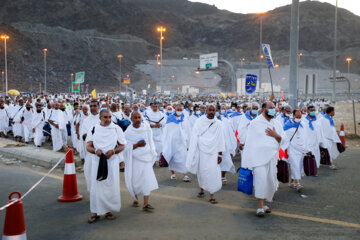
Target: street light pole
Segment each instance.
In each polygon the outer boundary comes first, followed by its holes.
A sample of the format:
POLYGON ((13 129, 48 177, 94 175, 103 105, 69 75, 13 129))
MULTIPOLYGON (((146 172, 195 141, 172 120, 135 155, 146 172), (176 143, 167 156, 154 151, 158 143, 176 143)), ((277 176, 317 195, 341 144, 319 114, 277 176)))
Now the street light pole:
POLYGON ((162 42, 164 38, 163 36, 163 32, 167 31, 165 30, 167 29, 161 26, 157 28, 157 31, 160 32, 160 81, 162 85, 162 79, 163 71, 162 73, 163 57, 162 46, 162 42))
POLYGON ((121 96, 121 88, 122 74, 122 69, 121 68, 123 55, 121 54, 120 54, 116 57, 118 57, 120 64, 120 73, 119 88, 119 93, 121 96))
POLYGON ((3 91, 5 92, 5 78, 4 77, 5 73, 3 70, 1 74, 2 74, 3 91))
POLYGON ((8 86, 7 69, 7 39, 9 39, 9 36, 5 34, 6 35, 2 35, 1 38, 2 39, 4 40, 4 45, 5 61, 5 95, 8 96, 8 86))
MULTIPOLYGON (((336 0, 335 15, 334 32, 334 44, 333 61, 333 76, 335 80, 336 78, 336 61, 337 43, 337 16, 338 4, 338 0, 336 0)), ((333 81, 332 99, 333 104, 336 100, 336 81, 333 81)))
POLYGON ((290 63, 289 88, 289 103, 292 107, 294 110, 297 105, 298 98, 297 94, 298 84, 298 52, 299 30, 299 0, 292 0, 291 13, 291 18, 290 41, 290 55, 289 59, 290 63))
POLYGON ((239 72, 241 72, 240 76, 241 82, 240 81, 241 87, 241 93, 239 94, 243 94, 243 66, 245 59, 246 58, 242 58, 241 61, 241 71, 239 72))
POLYGON ((350 76, 349 77, 350 72, 350 64, 352 60, 351 58, 346 58, 347 63, 348 67, 348 79, 350 76))
POLYGON ((74 73, 71 73, 71 82, 70 93, 72 93, 72 87, 74 79, 74 73))
POLYGON ((47 49, 43 49, 44 55, 44 90, 46 94, 47 90, 47 82, 46 77, 47 67, 46 63, 47 49))
POLYGON ((260 30, 259 39, 259 88, 261 94, 262 84, 262 45, 261 47, 262 41, 262 14, 260 14, 260 28, 259 32, 260 30))

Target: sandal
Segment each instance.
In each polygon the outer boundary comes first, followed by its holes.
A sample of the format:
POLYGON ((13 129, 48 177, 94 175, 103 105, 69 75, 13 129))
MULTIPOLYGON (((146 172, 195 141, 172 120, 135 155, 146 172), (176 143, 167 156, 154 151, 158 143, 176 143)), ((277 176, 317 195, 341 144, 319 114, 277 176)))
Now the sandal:
POLYGON ((186 175, 185 175, 183 179, 184 182, 191 182, 191 178, 186 175))
POLYGON ((263 209, 265 212, 266 213, 271 213, 271 209, 267 206, 264 206, 263 209))
POLYGON ((138 201, 134 201, 132 205, 132 207, 139 207, 139 205, 138 201))
POLYGON ((256 215, 259 217, 264 217, 265 216, 264 209, 262 208, 258 208, 260 209, 257 209, 256 215))
POLYGON ((144 209, 142 210, 146 211, 150 211, 150 213, 153 209, 154 211, 154 207, 153 207, 149 204, 148 204, 142 208, 144 209))
POLYGON ((222 179, 222 184, 225 185, 227 184, 227 179, 228 178, 224 177, 222 179))
POLYGON ((92 215, 88 220, 88 223, 93 223, 100 219, 100 216, 96 215, 92 215))
POLYGON ((170 178, 172 180, 176 180, 177 179, 176 174, 172 174, 170 178))
POLYGON ((217 200, 213 198, 208 201, 212 204, 217 204, 219 202, 215 201, 217 200))
POLYGON ((204 192, 199 192, 197 196, 199 198, 203 198, 205 194, 204 192))
POLYGON ((114 220, 116 217, 110 212, 106 214, 105 217, 107 220, 114 220))

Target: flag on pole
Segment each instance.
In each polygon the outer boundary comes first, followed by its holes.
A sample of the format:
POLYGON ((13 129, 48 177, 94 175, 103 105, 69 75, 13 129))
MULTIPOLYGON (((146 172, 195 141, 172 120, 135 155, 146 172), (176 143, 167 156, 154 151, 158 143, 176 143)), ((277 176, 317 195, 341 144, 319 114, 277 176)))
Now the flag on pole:
POLYGON ((85 76, 85 72, 79 72, 75 74, 75 83, 84 83, 85 76))
POLYGON ((72 82, 72 91, 73 93, 80 92, 80 83, 72 82))
POLYGON ((282 91, 282 95, 281 99, 284 100, 284 91, 282 91))
POLYGON ((270 45, 268 44, 262 44, 261 43, 262 47, 265 57, 266 60, 268 65, 268 68, 274 68, 273 58, 272 60, 270 45))
POLYGON ((92 96, 95 100, 96 98, 96 89, 93 89, 91 93, 92 96))
POLYGON ((248 94, 252 94, 256 91, 257 81, 258 78, 257 75, 250 74, 246 74, 245 87, 246 93, 248 94))

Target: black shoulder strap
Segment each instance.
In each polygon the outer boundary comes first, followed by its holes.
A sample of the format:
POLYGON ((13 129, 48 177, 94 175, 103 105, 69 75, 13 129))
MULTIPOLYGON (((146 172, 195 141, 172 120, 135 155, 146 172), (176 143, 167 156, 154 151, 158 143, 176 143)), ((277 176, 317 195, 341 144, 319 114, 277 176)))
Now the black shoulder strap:
POLYGON ((91 132, 92 132, 92 135, 94 135, 95 131, 95 126, 94 126, 91 132))
POLYGON ((297 132, 300 125, 296 128, 296 130, 290 140, 290 143, 297 132))

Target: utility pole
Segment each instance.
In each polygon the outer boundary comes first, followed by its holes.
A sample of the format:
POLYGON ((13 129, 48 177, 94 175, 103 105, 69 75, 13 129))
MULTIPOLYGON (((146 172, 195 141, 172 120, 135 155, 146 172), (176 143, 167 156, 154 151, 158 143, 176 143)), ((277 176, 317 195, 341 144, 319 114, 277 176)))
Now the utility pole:
POLYGON ((292 107, 293 109, 297 106, 298 98, 298 90, 297 92, 298 86, 298 51, 299 29, 299 0, 292 0, 291 13, 291 19, 290 42, 290 65, 289 88, 289 103, 292 107))
POLYGON ((338 4, 338 0, 336 0, 335 15, 334 32, 334 43, 333 60, 333 76, 335 80, 333 81, 332 98, 332 100, 333 104, 336 100, 336 64, 337 46, 337 14, 338 4))

